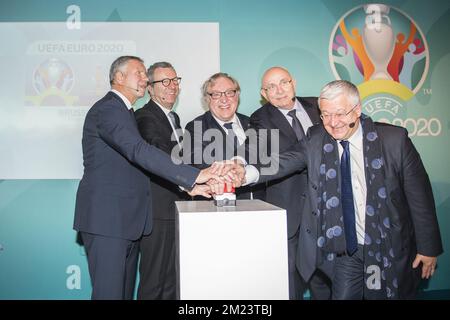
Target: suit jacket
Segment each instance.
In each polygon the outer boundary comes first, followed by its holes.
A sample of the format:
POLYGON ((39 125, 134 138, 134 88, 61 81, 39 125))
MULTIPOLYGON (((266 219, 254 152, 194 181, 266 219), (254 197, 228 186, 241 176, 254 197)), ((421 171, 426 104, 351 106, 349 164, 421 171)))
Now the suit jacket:
MULTIPOLYGON (((387 204, 390 211, 390 216, 393 248, 397 258, 396 265, 398 278, 399 298, 404 299, 414 298, 421 278, 421 266, 415 269, 411 267, 417 253, 427 256, 439 256, 443 251, 431 185, 428 176, 418 153, 408 136, 406 129, 387 124, 375 122, 380 141, 385 164, 385 183, 387 195, 387 204)), ((331 276, 332 272, 330 267, 317 266, 317 245, 318 231, 317 202, 319 186, 319 167, 321 159, 323 137, 327 133, 322 125, 311 127, 307 141, 308 146, 303 143, 298 144, 280 156, 280 170, 275 177, 281 176, 308 166, 308 185, 309 201, 305 202, 304 212, 299 235, 299 250, 302 258, 297 264, 304 279, 309 279, 316 268, 320 267, 331 276)))
MULTIPOLYGON (((184 159, 188 159, 195 167, 202 169, 211 165, 211 163, 206 163, 202 155, 200 164, 196 159, 200 154, 201 156, 206 148, 209 155, 208 149, 212 147, 215 140, 209 141, 204 141, 203 133, 209 129, 216 129, 220 132, 223 143, 217 148, 222 147, 220 152, 212 152, 213 160, 216 161, 228 160, 226 156, 226 149, 234 150, 227 139, 227 134, 221 125, 215 120, 210 111, 206 111, 203 115, 197 117, 186 125, 185 129, 189 136, 184 138, 183 149, 183 155, 184 159), (195 130, 196 126, 201 126, 201 130, 195 130), (197 142, 201 140, 201 144, 197 142)), ((236 195, 238 199, 250 199, 251 186, 247 186, 236 189, 236 195)), ((246 131, 249 127, 249 117, 238 113, 235 114, 238 117, 244 131, 246 131)), ((246 151, 245 145, 241 147, 244 152, 246 151)), ((248 144, 248 138, 245 143, 248 144)))
MULTIPOLYGON (((307 197, 307 170, 295 172, 285 177, 267 182, 265 193, 263 200, 282 208, 286 209, 287 213, 288 237, 290 238, 296 235, 299 229, 302 213, 303 203, 307 197)), ((276 107, 269 103, 267 103, 252 114, 250 118, 250 126, 255 129, 279 129, 279 152, 283 152, 289 149, 293 145, 297 143, 297 137, 292 127, 284 115, 276 107)), ((319 111, 317 103, 317 97, 297 97, 298 101, 301 103, 308 115, 313 125, 320 123, 319 111)), ((270 135, 268 135, 267 145, 270 150, 271 142, 270 135)))
MULTIPOLYGON (((177 141, 171 141, 173 130, 166 115, 154 101, 150 100, 147 104, 135 112, 136 119, 141 136, 150 144, 160 149, 169 155, 175 150, 175 153, 178 153, 178 145, 177 141)), ((175 201, 189 200, 187 193, 181 191, 178 186, 154 174, 146 172, 151 181, 152 197, 152 210, 154 219, 165 220, 175 220, 175 201)))
POLYGON ((188 188, 192 186, 199 173, 198 169, 185 165, 175 165, 167 154, 155 147, 148 144, 140 135, 133 113, 126 106, 119 96, 112 92, 108 92, 105 97, 98 101, 87 113, 84 125, 82 142, 84 165, 84 173, 79 185, 77 193, 74 224, 74 230, 112 237, 116 237, 131 240, 136 240, 144 233, 150 233, 152 224, 151 199, 151 190, 150 181, 140 168, 143 168, 181 186, 188 188))

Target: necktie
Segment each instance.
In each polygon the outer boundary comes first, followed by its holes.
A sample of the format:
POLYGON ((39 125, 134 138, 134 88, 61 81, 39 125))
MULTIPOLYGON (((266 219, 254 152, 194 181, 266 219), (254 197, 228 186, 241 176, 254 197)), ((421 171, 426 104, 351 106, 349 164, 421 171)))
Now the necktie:
POLYGON ((134 122, 136 121, 135 117, 134 110, 133 108, 130 108, 129 111, 130 116, 134 122))
MULTIPOLYGON (((168 115, 173 126, 175 130, 177 130, 181 129, 180 121, 179 117, 175 112, 171 111, 168 114, 168 115)), ((176 133, 177 140, 180 142, 181 142, 181 136, 178 135, 178 133, 176 133)))
POLYGON ((227 141, 230 141, 230 143, 233 147, 233 155, 236 155, 239 144, 238 143, 238 139, 232 127, 233 122, 228 122, 230 123, 224 123, 224 125, 223 126, 228 130, 227 141))
POLYGON ((341 198, 343 214, 344 229, 345 233, 347 251, 350 256, 357 250, 357 241, 355 219, 355 211, 353 197, 352 185, 351 176, 350 157, 349 142, 345 140, 340 142, 343 148, 343 153, 342 153, 340 166, 341 170, 341 198))
POLYGON ((170 111, 169 114, 170 120, 171 118, 172 125, 173 125, 175 129, 181 129, 179 116, 176 113, 172 111, 170 111))
POLYGON ((290 111, 289 110, 288 114, 292 119, 292 127, 297 137, 298 142, 299 141, 304 138, 305 135, 303 129, 299 120, 296 115, 296 110, 294 109, 290 111))

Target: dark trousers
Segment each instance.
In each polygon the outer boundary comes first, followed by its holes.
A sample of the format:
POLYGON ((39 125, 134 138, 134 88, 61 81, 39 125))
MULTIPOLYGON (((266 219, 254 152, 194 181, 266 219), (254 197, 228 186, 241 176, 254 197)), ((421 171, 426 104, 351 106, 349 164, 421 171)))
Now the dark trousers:
POLYGON ((172 300, 176 299, 176 281, 175 258, 175 220, 155 220, 153 222, 153 229, 150 235, 142 237, 140 244, 140 251, 141 255, 140 259, 139 268, 140 280, 138 290, 138 299, 147 300, 172 300))
POLYGON ((295 256, 299 254, 298 249, 298 232, 295 236, 288 240, 288 257, 289 279, 289 300, 302 300, 307 289, 310 291, 311 299, 316 300, 331 300, 331 279, 318 269, 312 275, 308 282, 305 281, 301 275, 296 265, 297 258, 295 256))
POLYGON ((92 287, 91 299, 124 300, 131 300, 133 298, 137 268, 138 252, 138 241, 133 241, 117 238, 108 237, 82 232, 80 232, 81 236, 87 255, 89 271, 92 287))
POLYGON ((334 268, 334 275, 332 283, 332 300, 362 300, 364 293, 364 250, 362 245, 358 245, 357 251, 351 256, 344 254, 336 257, 334 268))
POLYGON ((324 273, 317 268, 311 277, 308 283, 309 288, 312 300, 331 300, 331 287, 332 289, 331 279, 324 273))
POLYGON ((289 300, 303 300, 303 296, 305 291, 306 291, 307 287, 306 283, 301 276, 296 266, 296 258, 298 246, 298 231, 297 234, 288 240, 288 262, 289 296, 289 300))

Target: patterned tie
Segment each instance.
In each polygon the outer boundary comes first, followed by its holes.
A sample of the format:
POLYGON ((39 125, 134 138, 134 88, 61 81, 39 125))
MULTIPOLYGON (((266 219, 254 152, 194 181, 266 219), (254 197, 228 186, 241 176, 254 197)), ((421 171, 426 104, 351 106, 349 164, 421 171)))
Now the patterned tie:
POLYGON ((223 125, 228 131, 227 140, 229 141, 233 141, 232 144, 234 149, 233 150, 233 155, 235 155, 237 154, 238 146, 239 146, 238 139, 232 127, 233 122, 228 122, 230 123, 224 123, 224 125, 223 125))
POLYGON ((345 140, 340 142, 343 148, 343 153, 342 153, 340 166, 341 170, 341 196, 343 215, 345 236, 346 240, 346 245, 348 254, 351 255, 357 250, 357 241, 355 219, 355 212, 352 188, 350 158, 349 142, 345 140))
POLYGON ((292 127, 297 137, 298 142, 299 141, 305 137, 305 135, 303 129, 299 120, 296 115, 296 109, 292 109, 292 110, 288 112, 288 117, 289 115, 292 119, 292 127))

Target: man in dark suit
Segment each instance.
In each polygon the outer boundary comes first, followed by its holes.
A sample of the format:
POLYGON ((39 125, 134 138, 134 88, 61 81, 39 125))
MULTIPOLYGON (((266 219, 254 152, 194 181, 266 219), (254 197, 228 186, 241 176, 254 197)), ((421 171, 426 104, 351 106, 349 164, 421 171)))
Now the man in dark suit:
POLYGON ((431 185, 420 157, 404 128, 382 123, 373 122, 370 117, 362 114, 360 98, 357 88, 347 81, 339 80, 328 84, 320 91, 319 104, 323 124, 310 128, 306 147, 303 141, 279 156, 279 171, 274 175, 260 177, 260 182, 278 178, 308 167, 309 202, 305 202, 304 216, 300 227, 299 248, 303 258, 300 262, 300 272, 306 280, 318 267, 332 278, 332 299, 415 299, 421 278, 429 278, 435 271, 438 256, 443 251, 431 185))
MULTIPOLYGON (((267 70, 262 77, 261 94, 268 102, 252 114, 250 118, 250 126, 259 133, 259 129, 278 130, 278 148, 281 153, 305 137, 308 129, 313 125, 320 123, 319 111, 316 97, 301 98, 295 96, 296 81, 287 70, 281 67, 272 67, 267 70)), ((307 284, 302 278, 296 266, 296 261, 303 259, 298 254, 298 234, 301 221, 303 204, 307 199, 307 171, 303 170, 282 178, 267 182, 264 200, 272 204, 285 209, 287 213, 288 247, 289 277, 290 299, 303 299, 303 295, 307 288, 307 284)), ((329 279, 318 271, 310 281, 310 291, 313 299, 329 299, 331 292, 329 279)), ((270 150, 274 147, 271 142, 271 135, 267 134, 267 143, 262 144, 268 147, 265 154, 270 155, 270 150)))
MULTIPOLYGON (((185 160, 200 169, 205 168, 215 161, 229 160, 235 156, 240 156, 245 157, 245 144, 248 143, 247 137, 245 132, 249 126, 249 117, 237 112, 239 102, 240 88, 239 83, 232 77, 225 73, 216 73, 204 82, 202 89, 203 102, 208 106, 209 110, 202 115, 196 118, 187 124, 183 146, 183 156, 185 160)), ((235 191, 237 199, 249 199, 252 197, 250 187, 243 187, 235 191)))
MULTIPOLYGON (((140 254, 139 271, 140 279, 137 298, 150 300, 161 299, 176 299, 175 241, 175 201, 189 200, 186 194, 180 190, 179 186, 148 172, 151 183, 152 195, 153 229, 151 234, 143 236, 140 242, 140 254)), ((157 62, 150 66, 147 71, 149 82, 148 90, 151 100, 143 107, 135 112, 137 124, 142 137, 150 144, 162 150, 168 154, 179 153, 181 132, 176 130, 181 128, 178 115, 173 111, 173 107, 177 100, 181 78, 177 74, 172 65, 166 62, 157 62)))
POLYGON ((138 240, 144 234, 149 234, 152 228, 151 199, 151 189, 149 180, 141 168, 157 174, 171 182, 191 190, 191 194, 201 194, 208 197, 209 187, 194 184, 207 182, 211 178, 220 179, 219 175, 226 172, 214 167, 200 171, 196 168, 182 164, 176 165, 167 154, 144 141, 139 133, 132 106, 135 101, 144 95, 148 80, 143 62, 140 58, 132 56, 121 56, 114 61, 110 69, 110 81, 112 89, 88 111, 84 124, 82 141, 84 165, 84 173, 79 185, 77 193, 74 223, 74 229, 79 231, 86 250, 90 275, 93 288, 92 299, 131 299, 134 291, 138 253, 138 240))

